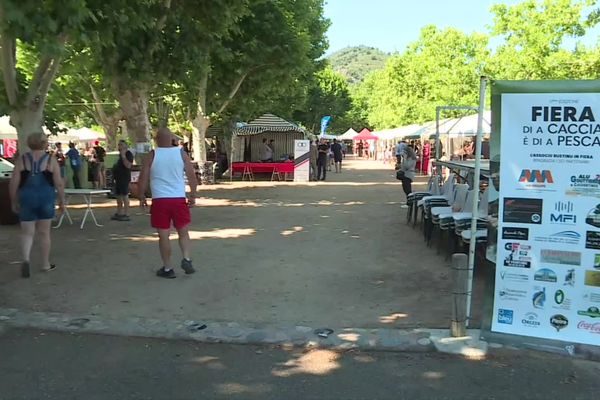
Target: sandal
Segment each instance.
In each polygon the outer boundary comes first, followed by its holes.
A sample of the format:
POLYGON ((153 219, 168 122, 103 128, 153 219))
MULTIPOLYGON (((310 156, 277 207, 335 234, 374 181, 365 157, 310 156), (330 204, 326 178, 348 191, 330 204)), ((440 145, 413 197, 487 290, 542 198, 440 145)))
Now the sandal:
POLYGON ((42 270, 44 272, 48 272, 52 271, 56 269, 56 265, 54 264, 50 264, 50 268, 45 269, 44 267, 42 270))

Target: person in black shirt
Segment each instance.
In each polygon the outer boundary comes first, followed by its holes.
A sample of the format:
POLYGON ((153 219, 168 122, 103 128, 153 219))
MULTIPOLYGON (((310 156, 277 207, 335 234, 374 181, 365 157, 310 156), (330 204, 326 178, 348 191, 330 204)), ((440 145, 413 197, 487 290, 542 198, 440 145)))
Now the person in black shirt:
POLYGON ((332 144, 331 149, 333 153, 335 165, 335 169, 336 173, 341 173, 341 168, 343 156, 342 148, 341 144, 335 139, 333 140, 333 146, 332 144))
POLYGON ((328 159, 329 145, 322 139, 318 147, 317 170, 317 180, 325 181, 326 177, 326 172, 328 159))
POLYGON ((115 194, 117 201, 117 212, 111 219, 119 221, 127 221, 130 219, 128 214, 129 210, 129 186, 131 179, 131 168, 133 164, 134 156, 128 149, 125 140, 120 140, 118 144, 119 156, 119 160, 113 165, 113 176, 115 183, 115 194))
POLYGON ((100 188, 106 188, 105 171, 105 166, 104 161, 105 163, 106 150, 101 146, 99 141, 95 141, 95 145, 93 148, 94 156, 96 163, 96 170, 98 186, 100 188))

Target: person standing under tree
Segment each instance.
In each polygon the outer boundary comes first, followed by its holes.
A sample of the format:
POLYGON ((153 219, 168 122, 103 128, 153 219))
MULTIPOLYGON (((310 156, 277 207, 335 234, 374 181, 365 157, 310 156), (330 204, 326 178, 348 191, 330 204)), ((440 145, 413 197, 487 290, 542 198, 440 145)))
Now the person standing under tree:
POLYGON ((318 147, 317 170, 317 180, 325 181, 326 177, 326 174, 328 158, 329 147, 324 139, 321 139, 321 142, 318 147))
POLYGON ((131 180, 131 170, 134 158, 133 154, 128 150, 126 142, 124 140, 120 140, 118 144, 119 158, 113 167, 113 178, 115 182, 114 189, 117 202, 117 213, 111 217, 112 220, 123 221, 130 221, 129 212, 129 187, 131 180))
POLYGON ((62 145, 59 141, 55 144, 56 148, 54 154, 57 160, 58 165, 60 170, 60 175, 63 181, 63 186, 65 185, 66 181, 66 159, 64 154, 62 150, 62 145))
MULTIPOLYGON (((412 146, 406 146, 404 149, 404 154, 402 158, 402 163, 401 163, 399 172, 401 176, 400 180, 401 180, 404 193, 408 197, 409 194, 412 193, 412 183, 415 177, 415 168, 417 159, 416 154, 412 146)), ((408 207, 405 203, 401 208, 406 208, 408 207)))
POLYGON ((333 140, 333 144, 331 147, 335 164, 335 169, 336 173, 341 173, 342 162, 343 156, 342 148, 341 144, 335 139, 333 140))
POLYGON ((311 180, 316 181, 318 180, 317 171, 318 149, 318 143, 315 139, 315 141, 311 140, 310 143, 310 176, 311 180))
POLYGON ((70 141, 69 145, 69 149, 66 154, 69 160, 73 175, 73 184, 75 189, 81 189, 80 177, 82 161, 79 151, 76 148, 74 143, 70 141))
POLYGON ((30 150, 17 159, 9 186, 9 191, 13 212, 19 215, 22 234, 22 255, 21 274, 23 278, 30 278, 30 255, 34 240, 37 236, 41 248, 42 266, 42 271, 52 271, 57 267, 49 261, 51 242, 50 234, 52 221, 55 215, 55 200, 58 193, 59 207, 63 213, 65 205, 64 182, 60 174, 60 168, 56 159, 45 152, 48 144, 46 135, 42 133, 33 133, 27 139, 27 144, 30 150))
POLYGON ((105 168, 105 163, 106 150, 101 146, 99 141, 95 141, 95 145, 93 148, 95 155, 97 172, 97 179, 98 185, 101 189, 106 187, 105 168))
POLYGON ((152 191, 151 226, 157 230, 159 237, 159 248, 163 266, 155 273, 158 277, 170 279, 176 277, 171 265, 170 229, 172 223, 178 233, 179 244, 182 255, 182 260, 180 265, 187 275, 195 272, 191 258, 191 243, 188 227, 191 221, 190 207, 194 207, 197 185, 197 180, 193 166, 189 157, 181 148, 171 146, 172 132, 167 128, 159 128, 156 139, 157 148, 149 154, 143 165, 139 181, 139 190, 140 206, 147 207, 145 192, 149 182, 152 191), (187 200, 186 199, 184 172, 187 177, 191 192, 187 200))

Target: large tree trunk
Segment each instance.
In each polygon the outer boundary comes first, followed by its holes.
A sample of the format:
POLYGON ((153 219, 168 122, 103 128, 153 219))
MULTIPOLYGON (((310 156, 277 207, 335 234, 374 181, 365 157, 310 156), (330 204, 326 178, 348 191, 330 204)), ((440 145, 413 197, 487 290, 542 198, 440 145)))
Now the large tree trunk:
POLYGON ((194 160, 200 164, 207 161, 206 146, 206 133, 211 124, 210 118, 202 115, 198 115, 193 121, 192 139, 194 160))
POLYGON ((10 117, 10 121, 17 131, 18 139, 18 145, 19 153, 22 154, 27 151, 27 139, 30 134, 43 132, 43 107, 39 106, 32 108, 24 108, 11 112, 10 117))
POLYGON ((151 126, 148 115, 148 91, 144 88, 128 88, 117 91, 120 105, 127 126, 127 130, 130 137, 136 144, 136 148, 137 152, 146 152, 149 148, 151 126))
POLYGON ((200 164, 206 162, 207 157, 206 152, 206 133, 211 124, 210 117, 206 109, 207 103, 206 101, 207 97, 207 85, 209 72, 207 68, 203 73, 200 79, 196 116, 192 122, 193 127, 192 132, 192 142, 194 159, 200 164))
POLYGON ((120 122, 123 118, 123 111, 118 110, 109 115, 104 108, 103 104, 103 100, 99 95, 93 85, 90 85, 90 89, 94 100, 94 107, 90 107, 89 110, 91 114, 98 124, 102 126, 106 136, 106 146, 109 151, 116 150, 117 148, 117 138, 119 130, 119 126, 120 122))
POLYGON ((106 137, 106 146, 108 151, 113 151, 117 149, 117 141, 119 121, 117 121, 113 124, 103 124, 103 129, 105 133, 106 137))

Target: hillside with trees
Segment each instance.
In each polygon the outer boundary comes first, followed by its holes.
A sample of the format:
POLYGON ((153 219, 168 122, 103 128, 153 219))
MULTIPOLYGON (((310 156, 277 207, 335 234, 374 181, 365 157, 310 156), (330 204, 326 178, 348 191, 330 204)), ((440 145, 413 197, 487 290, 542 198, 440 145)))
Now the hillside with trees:
POLYGON ((365 46, 358 46, 356 47, 348 47, 331 54, 328 59, 334 70, 344 76, 350 84, 356 84, 362 82, 368 73, 377 70, 383 69, 389 55, 378 49, 365 46))

